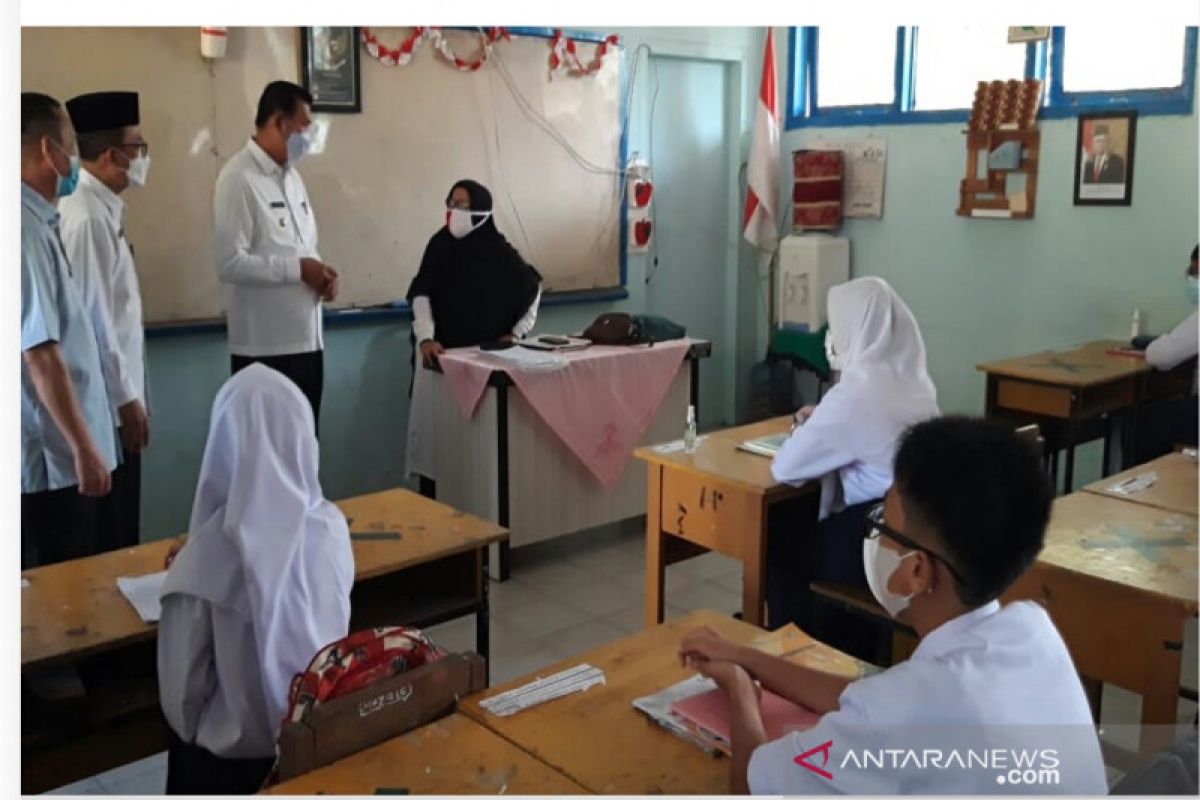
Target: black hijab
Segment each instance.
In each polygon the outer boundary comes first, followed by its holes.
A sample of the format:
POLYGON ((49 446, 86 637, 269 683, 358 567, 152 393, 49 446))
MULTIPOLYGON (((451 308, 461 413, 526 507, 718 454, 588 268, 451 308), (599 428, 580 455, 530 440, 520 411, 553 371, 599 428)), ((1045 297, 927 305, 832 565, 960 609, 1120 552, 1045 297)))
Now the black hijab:
MULTIPOLYGON (((436 327, 436 339, 446 348, 473 346, 492 341, 509 334, 536 298, 541 277, 496 228, 493 218, 490 214, 480 226, 459 240, 444 226, 429 241, 417 274, 410 285, 407 295, 408 302, 421 295, 429 297, 436 327)), ((475 213, 492 211, 491 193, 477 182, 462 179, 451 188, 447 203, 456 188, 464 188, 470 196, 470 210, 475 213)))

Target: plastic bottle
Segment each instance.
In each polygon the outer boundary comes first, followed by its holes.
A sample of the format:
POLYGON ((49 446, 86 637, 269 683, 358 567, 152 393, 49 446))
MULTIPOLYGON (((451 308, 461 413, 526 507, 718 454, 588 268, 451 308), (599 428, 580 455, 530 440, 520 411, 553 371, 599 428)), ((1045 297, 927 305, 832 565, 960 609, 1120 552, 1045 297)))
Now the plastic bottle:
POLYGON ((1131 330, 1130 339, 1135 339, 1141 335, 1141 322, 1140 309, 1136 308, 1133 311, 1131 323, 1131 330))
POLYGON ((688 410, 683 440, 685 452, 690 453, 694 452, 696 447, 697 429, 695 409, 695 405, 689 405, 688 410))

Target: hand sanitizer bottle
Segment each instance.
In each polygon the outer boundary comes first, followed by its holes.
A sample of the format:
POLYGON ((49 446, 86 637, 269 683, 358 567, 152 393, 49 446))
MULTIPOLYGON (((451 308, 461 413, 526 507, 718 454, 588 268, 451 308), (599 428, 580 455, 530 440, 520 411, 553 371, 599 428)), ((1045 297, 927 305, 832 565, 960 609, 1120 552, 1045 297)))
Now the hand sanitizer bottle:
POLYGON ((683 440, 685 452, 690 453, 694 452, 696 447, 697 430, 695 409, 695 405, 689 405, 683 440))
POLYGON ((1131 340, 1135 339, 1141 335, 1141 320, 1140 309, 1134 308, 1131 323, 1131 340))

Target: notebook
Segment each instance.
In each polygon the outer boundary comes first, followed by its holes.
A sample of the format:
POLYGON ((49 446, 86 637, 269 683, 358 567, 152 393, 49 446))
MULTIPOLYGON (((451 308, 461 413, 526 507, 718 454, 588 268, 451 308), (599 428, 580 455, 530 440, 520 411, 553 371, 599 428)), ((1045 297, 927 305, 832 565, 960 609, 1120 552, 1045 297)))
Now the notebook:
POLYGON ((566 352, 585 349, 591 346, 591 341, 584 339, 565 336, 542 335, 518 341, 520 346, 530 349, 548 351, 566 352))
POLYGON ((779 433, 745 441, 737 445, 738 449, 758 455, 773 458, 790 436, 790 433, 779 433))
MULTIPOLYGON (((710 742, 727 754, 730 752, 730 709, 726 694, 719 688, 677 700, 670 708, 672 714, 682 719, 692 732, 706 741, 710 742)), ((760 702, 765 730, 770 740, 775 740, 791 732, 811 728, 819 721, 820 715, 803 706, 798 705, 763 688, 760 702)))

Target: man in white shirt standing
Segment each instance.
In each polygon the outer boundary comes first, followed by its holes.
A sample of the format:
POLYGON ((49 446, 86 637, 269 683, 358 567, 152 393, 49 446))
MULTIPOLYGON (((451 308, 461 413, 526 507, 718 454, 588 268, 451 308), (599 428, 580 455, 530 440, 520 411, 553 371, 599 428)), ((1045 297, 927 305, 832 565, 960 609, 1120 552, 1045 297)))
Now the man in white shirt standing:
POLYGON ((303 88, 287 81, 268 83, 259 100, 255 121, 256 131, 244 148, 228 161, 217 178, 214 202, 217 268, 221 281, 227 286, 227 318, 232 373, 258 361, 277 370, 295 382, 312 405, 314 420, 318 425, 323 383, 323 340, 321 302, 335 300, 338 290, 338 272, 319 259, 315 216, 302 179, 294 166, 311 150, 311 95, 303 88))
POLYGON ((1034 602, 999 603, 999 599, 1041 551, 1053 492, 1034 449, 1001 423, 947 416, 915 425, 902 439, 895 461, 893 488, 868 516, 863 541, 864 566, 871 592, 887 613, 912 627, 921 639, 911 658, 879 674, 854 680, 804 667, 724 639, 709 630, 693 631, 681 643, 680 658, 717 682, 731 700, 731 791, 767 794, 1106 794, 1106 774, 1089 704, 1065 644, 1045 611, 1034 602), (770 690, 824 715, 813 728, 767 741, 755 681, 770 690))
POLYGON ((85 94, 68 101, 66 105, 76 131, 82 166, 77 190, 59 202, 61 237, 86 309, 95 327, 109 400, 118 419, 122 460, 112 476, 112 490, 96 507, 99 552, 138 545, 139 540, 141 452, 149 440, 146 388, 145 346, 140 290, 131 247, 125 232, 125 204, 119 195, 131 186, 144 186, 149 168, 148 146, 141 134, 138 96, 135 92, 111 91, 85 94))

